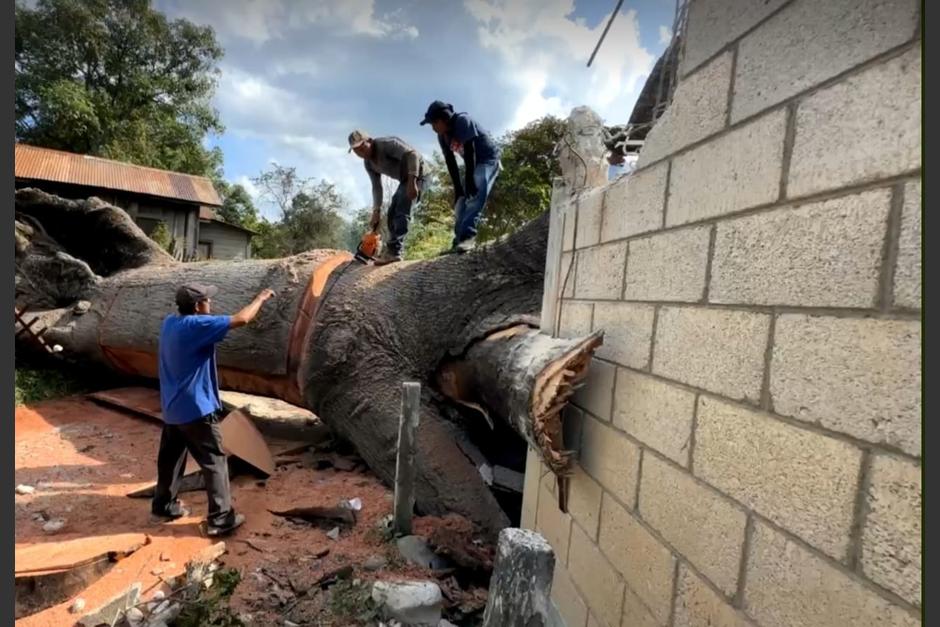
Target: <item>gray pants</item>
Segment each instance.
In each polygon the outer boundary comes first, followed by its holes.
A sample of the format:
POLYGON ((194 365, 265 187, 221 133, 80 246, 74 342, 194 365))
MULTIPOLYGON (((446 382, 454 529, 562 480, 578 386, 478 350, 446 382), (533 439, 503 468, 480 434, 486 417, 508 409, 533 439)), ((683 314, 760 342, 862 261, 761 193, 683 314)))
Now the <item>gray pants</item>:
POLYGON ((416 182, 419 190, 418 197, 413 201, 407 197, 407 184, 403 182, 399 184, 390 202, 387 212, 387 222, 389 238, 386 247, 387 251, 396 255, 403 255, 405 238, 408 232, 412 209, 420 200, 426 184, 425 174, 420 174, 416 182))
POLYGON ((189 423, 177 425, 165 424, 163 428, 158 455, 158 479, 152 503, 152 513, 162 516, 178 516, 180 512, 178 497, 179 485, 185 471, 187 452, 191 454, 202 470, 206 486, 208 505, 208 525, 224 528, 233 524, 235 516, 232 506, 227 461, 221 446, 221 435, 218 423, 219 415, 214 415, 189 423))

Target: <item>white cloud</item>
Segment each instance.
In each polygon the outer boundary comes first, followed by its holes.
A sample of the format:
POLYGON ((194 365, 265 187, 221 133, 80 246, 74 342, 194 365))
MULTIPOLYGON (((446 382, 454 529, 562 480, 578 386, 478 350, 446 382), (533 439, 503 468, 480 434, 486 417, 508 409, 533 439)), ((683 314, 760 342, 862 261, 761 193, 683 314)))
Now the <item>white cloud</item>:
POLYGON ((672 32, 670 28, 664 25, 659 25, 659 43, 663 45, 668 46, 671 42, 673 37, 672 32))
POLYGON ((258 201, 261 194, 259 189, 251 179, 251 178, 246 175, 241 175, 235 179, 234 183, 242 186, 256 204, 258 201))
POLYGON ((635 9, 617 16, 591 67, 587 69, 586 63, 607 22, 607 15, 592 29, 583 20, 572 17, 575 8, 573 0, 465 0, 464 4, 468 12, 478 22, 478 36, 482 47, 499 52, 505 65, 500 79, 520 95, 514 114, 507 123, 511 129, 547 113, 565 116, 573 107, 583 104, 593 107, 606 120, 623 121, 628 117, 641 85, 640 80, 649 73, 656 58, 640 44, 639 27, 635 9))

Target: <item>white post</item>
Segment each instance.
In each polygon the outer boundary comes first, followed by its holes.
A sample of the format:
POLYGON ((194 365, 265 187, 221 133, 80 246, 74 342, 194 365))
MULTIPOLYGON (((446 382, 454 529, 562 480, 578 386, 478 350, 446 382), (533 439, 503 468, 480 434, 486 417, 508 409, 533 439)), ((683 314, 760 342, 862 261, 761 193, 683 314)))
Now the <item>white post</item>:
POLYGON ((410 535, 412 528, 411 524, 415 500, 414 487, 416 440, 416 432, 419 421, 421 384, 416 382, 404 382, 402 392, 402 408, 399 428, 393 516, 395 533, 401 535, 410 535))

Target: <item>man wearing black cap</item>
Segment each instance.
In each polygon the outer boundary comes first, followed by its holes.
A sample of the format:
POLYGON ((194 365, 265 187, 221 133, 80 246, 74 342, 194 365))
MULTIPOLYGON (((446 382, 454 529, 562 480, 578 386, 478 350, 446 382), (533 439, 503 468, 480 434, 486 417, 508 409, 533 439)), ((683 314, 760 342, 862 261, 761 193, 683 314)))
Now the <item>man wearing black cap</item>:
POLYGON ((435 101, 430 104, 420 125, 430 124, 437 135, 455 191, 455 235, 451 249, 446 253, 462 253, 474 248, 477 228, 490 193, 501 168, 498 148, 489 133, 466 113, 455 113, 452 105, 439 101, 435 101), (454 153, 462 154, 465 166, 464 181, 461 181, 454 153))
POLYGON ((221 444, 219 422, 222 410, 216 368, 216 344, 224 339, 230 329, 246 325, 256 317, 264 303, 275 294, 266 288, 247 306, 233 316, 211 314, 211 298, 219 291, 213 285, 187 284, 178 288, 176 295, 178 313, 168 315, 162 323, 159 340, 159 375, 162 411, 164 422, 157 462, 158 479, 151 507, 155 522, 169 521, 191 514, 178 499, 179 482, 183 475, 188 451, 200 466, 205 480, 208 502, 207 530, 209 536, 218 536, 232 531, 244 522, 245 517, 232 509, 227 463, 221 444))

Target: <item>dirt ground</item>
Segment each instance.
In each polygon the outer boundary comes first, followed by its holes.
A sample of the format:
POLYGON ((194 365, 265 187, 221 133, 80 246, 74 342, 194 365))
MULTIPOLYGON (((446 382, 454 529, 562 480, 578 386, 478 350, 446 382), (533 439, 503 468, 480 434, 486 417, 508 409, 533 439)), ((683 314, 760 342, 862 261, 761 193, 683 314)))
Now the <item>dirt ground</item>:
MULTIPOLYGON (((181 496, 193 511, 193 516, 168 524, 154 525, 149 522, 149 499, 129 499, 126 494, 153 483, 160 427, 156 422, 102 406, 79 396, 16 409, 15 421, 15 483, 36 487, 34 494, 15 496, 15 540, 17 548, 84 537, 102 538, 111 534, 146 533, 151 542, 116 564, 99 579, 68 600, 16 622, 21 627, 73 625, 79 616, 68 611, 76 596, 85 600, 87 613, 136 582, 142 583, 142 600, 149 600, 157 590, 171 591, 164 581, 183 573, 189 559, 215 542, 200 535, 199 524, 205 514, 205 494, 197 491, 181 496), (42 530, 44 519, 65 518, 66 526, 53 535, 42 530)), ((324 605, 318 586, 299 596, 325 574, 348 565, 354 568, 353 578, 367 581, 377 578, 432 579, 431 573, 404 563, 377 530, 379 521, 392 510, 392 494, 367 470, 340 471, 333 468, 318 470, 305 462, 279 466, 275 475, 262 482, 250 475, 233 478, 233 497, 236 509, 248 516, 246 524, 226 540, 227 551, 221 562, 242 572, 242 582, 231 599, 231 607, 250 625, 282 625, 286 617, 300 624, 335 624, 319 621, 324 605), (363 502, 356 525, 342 529, 338 540, 329 539, 326 528, 278 517, 268 512, 307 506, 336 506, 340 500, 357 497, 363 502), (386 558, 387 566, 376 572, 364 570, 362 564, 378 556, 386 558)), ((485 591, 473 588, 457 593, 465 605, 478 606, 485 602, 485 591)), ((457 579, 438 576, 446 595, 455 593, 457 579)), ((439 526, 430 519, 416 522, 416 528, 428 532, 439 526)))

